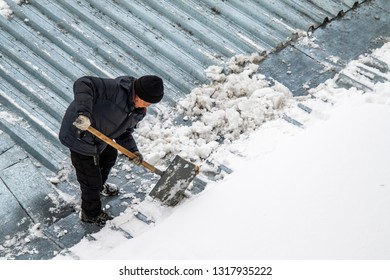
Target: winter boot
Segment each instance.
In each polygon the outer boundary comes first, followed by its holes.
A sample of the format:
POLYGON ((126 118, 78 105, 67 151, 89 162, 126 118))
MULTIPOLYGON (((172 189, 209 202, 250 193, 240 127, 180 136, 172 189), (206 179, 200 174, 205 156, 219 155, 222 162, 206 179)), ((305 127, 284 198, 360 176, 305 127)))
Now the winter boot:
POLYGON ((113 217, 106 213, 102 211, 101 213, 96 216, 92 217, 87 215, 83 209, 81 212, 81 220, 86 223, 92 223, 102 227, 105 226, 107 220, 112 220, 113 218, 113 217))

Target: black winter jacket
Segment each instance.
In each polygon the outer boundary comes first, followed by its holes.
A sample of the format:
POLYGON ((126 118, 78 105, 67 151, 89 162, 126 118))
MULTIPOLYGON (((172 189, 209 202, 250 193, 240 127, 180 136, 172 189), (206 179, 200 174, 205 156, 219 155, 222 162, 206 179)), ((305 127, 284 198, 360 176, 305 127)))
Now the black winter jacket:
POLYGON ((74 84, 74 100, 69 106, 63 119, 59 134, 60 142, 71 150, 81 154, 95 156, 101 153, 107 145, 102 141, 86 131, 80 131, 72 124, 80 113, 89 117, 91 121, 91 126, 95 128, 127 149, 133 152, 138 150, 136 143, 132 135, 137 123, 143 119, 146 113, 146 108, 135 108, 133 84, 136 79, 129 76, 124 76, 113 79, 108 79, 86 76, 77 80, 74 84))

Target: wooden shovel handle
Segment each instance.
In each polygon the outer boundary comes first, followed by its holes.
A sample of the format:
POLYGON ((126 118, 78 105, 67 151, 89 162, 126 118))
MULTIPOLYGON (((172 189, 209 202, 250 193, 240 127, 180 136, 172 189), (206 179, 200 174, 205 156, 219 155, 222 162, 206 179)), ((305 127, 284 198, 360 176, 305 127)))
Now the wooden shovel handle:
MULTIPOLYGON (((97 137, 109 145, 113 147, 127 156, 131 159, 135 158, 136 156, 135 154, 128 150, 111 139, 91 126, 89 126, 87 130, 89 132, 97 137)), ((164 173, 158 169, 145 161, 142 161, 141 165, 143 166, 152 172, 160 176, 164 173)))

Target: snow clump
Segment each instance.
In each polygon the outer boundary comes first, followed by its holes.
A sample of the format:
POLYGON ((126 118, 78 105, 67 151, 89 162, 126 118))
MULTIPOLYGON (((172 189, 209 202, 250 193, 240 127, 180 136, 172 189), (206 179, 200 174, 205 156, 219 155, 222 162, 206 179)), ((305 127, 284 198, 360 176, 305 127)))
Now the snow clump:
POLYGON ((258 55, 247 56, 239 55, 227 62, 225 66, 211 66, 206 70, 206 74, 211 80, 210 84, 193 89, 190 94, 178 102, 175 112, 171 109, 162 105, 157 108, 157 116, 147 116, 137 129, 138 137, 142 139, 139 143, 148 160, 153 164, 158 164, 160 159, 176 154, 197 163, 206 160, 218 148, 224 148, 223 145, 228 145, 242 137, 246 137, 266 121, 276 118, 292 98, 292 94, 286 87, 274 80, 269 80, 263 75, 258 73, 258 62, 262 58, 258 55))

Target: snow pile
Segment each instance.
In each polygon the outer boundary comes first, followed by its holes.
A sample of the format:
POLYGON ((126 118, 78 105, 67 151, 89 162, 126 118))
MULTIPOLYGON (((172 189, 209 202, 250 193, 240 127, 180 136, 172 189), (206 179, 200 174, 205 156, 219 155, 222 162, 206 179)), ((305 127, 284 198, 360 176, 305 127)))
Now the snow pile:
POLYGON ((12 15, 12 11, 5 1, 4 0, 0 0, 0 15, 6 18, 8 18, 12 15))
MULTIPOLYGON (((389 147, 390 137, 389 123, 390 115, 390 81, 386 80, 372 85, 372 91, 364 92, 355 88, 346 89, 338 86, 337 77, 310 91, 312 95, 303 100, 287 99, 291 106, 284 108, 291 112, 299 102, 312 109, 311 114, 298 108, 294 117, 306 124, 304 130, 279 118, 264 123, 247 137, 235 140, 229 149, 238 149, 239 153, 225 153, 235 171, 222 181, 210 183, 204 192, 171 211, 146 200, 137 209, 155 223, 147 225, 134 218, 136 209, 130 210, 113 220, 110 224, 130 232, 134 238, 129 239, 107 226, 94 236, 94 242, 84 240, 69 250, 69 254, 55 258, 106 259, 273 259, 390 259, 390 230, 388 204, 390 197, 390 151, 389 147)), ((186 107, 194 121, 202 121, 203 116, 214 112, 213 108, 192 108, 186 107)), ((248 88, 246 98, 250 99, 256 90, 265 90, 258 83, 254 88, 251 78, 247 75, 248 88)), ((381 48, 381 62, 390 59, 390 43, 381 48)), ((215 78, 225 80, 224 73, 217 69, 210 69, 215 78)), ((196 97, 192 96, 182 104, 200 104, 196 97)), ((231 100, 226 93, 226 103, 234 103, 234 96, 231 100)), ((216 104, 220 101, 210 93, 209 98, 213 98, 216 104)), ((193 140, 184 133, 183 138, 193 140)), ((223 84, 214 88, 224 88, 223 84)))
POLYGON ((196 88, 187 98, 179 102, 179 111, 190 118, 192 122, 193 131, 192 129, 193 138, 203 139, 207 142, 214 141, 229 143, 251 133, 265 121, 275 118, 275 113, 285 105, 286 99, 293 97, 289 90, 277 82, 273 85, 262 75, 257 73, 258 69, 258 65, 253 63, 247 57, 239 56, 231 60, 226 69, 214 66, 207 69, 207 74, 213 81, 211 85, 200 88, 196 88))
MULTIPOLYGON (((0 16, 2 16, 8 19, 9 18, 12 16, 13 12, 11 8, 9 6, 4 0, 0 0, 0 16)), ((14 0, 12 1, 19 5, 24 4, 29 4, 29 1, 27 0, 14 0)))
POLYGON ((261 57, 257 55, 247 57, 240 55, 231 59, 225 67, 212 66, 207 69, 207 75, 211 79, 211 83, 195 89, 185 98, 178 103, 175 113, 168 108, 158 107, 159 116, 149 116, 142 122, 137 130, 141 149, 152 164, 160 164, 159 159, 176 154, 197 163, 210 157, 216 149, 223 149, 235 140, 246 137, 262 125, 265 121, 274 119, 289 102, 292 96, 289 90, 280 83, 268 80, 262 75, 257 72, 259 67, 257 63, 261 57), (178 126, 174 122, 183 117, 183 124, 178 126))

